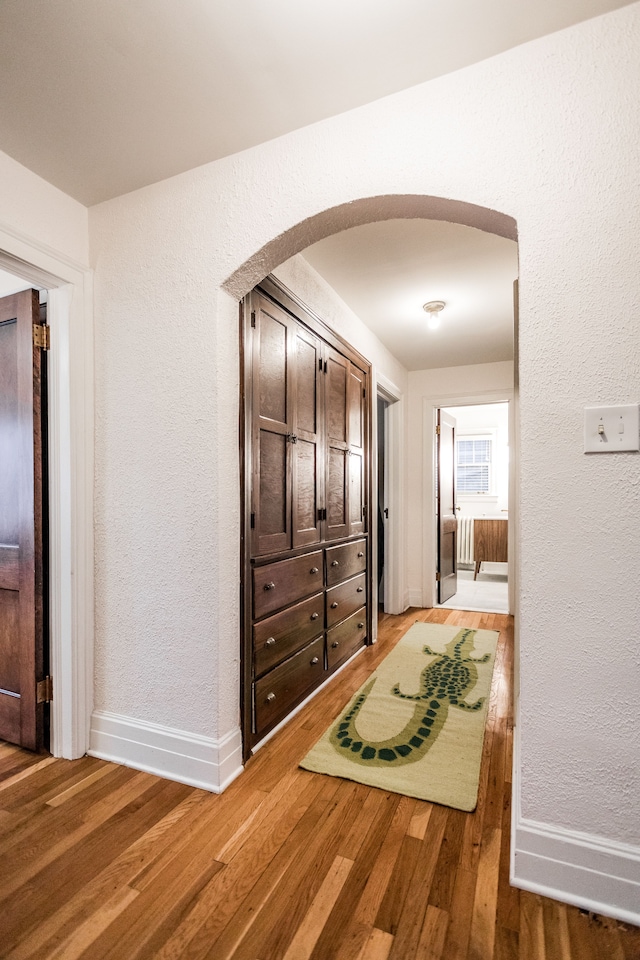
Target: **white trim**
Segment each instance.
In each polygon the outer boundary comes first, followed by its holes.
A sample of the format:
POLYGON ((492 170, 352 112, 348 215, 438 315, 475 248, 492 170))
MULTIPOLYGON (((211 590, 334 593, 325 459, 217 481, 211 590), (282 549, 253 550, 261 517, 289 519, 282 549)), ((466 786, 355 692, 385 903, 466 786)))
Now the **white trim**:
POLYGON ((51 348, 49 357, 49 444, 50 566, 50 646, 54 693, 51 718, 51 751, 54 756, 74 759, 85 754, 89 740, 89 724, 93 692, 93 585, 94 563, 93 538, 93 453, 94 449, 92 275, 88 269, 6 225, 0 224, 0 267, 37 286, 48 288, 48 319, 51 330, 51 348))
MULTIPOLYGON (((435 433, 437 410, 442 407, 463 406, 499 402, 509 402, 509 430, 510 442, 513 435, 514 409, 514 388, 486 391, 475 391, 469 394, 444 395, 423 398, 423 598, 425 607, 433 607, 436 603, 436 579, 437 532, 435 520, 435 487, 434 480, 436 465, 435 433)), ((515 445, 510 449, 509 468, 509 503, 508 526, 509 550, 509 609, 512 614, 516 589, 517 571, 512 560, 516 546, 517 516, 518 504, 511 496, 514 486, 514 477, 517 477, 519 451, 515 445)))
POLYGON ((177 781, 215 793, 220 793, 243 771, 241 734, 239 726, 219 740, 176 729, 102 711, 94 711, 92 716, 89 755, 177 781))
MULTIPOLYGON (((405 404, 403 392, 388 378, 376 371, 375 377, 376 397, 380 397, 388 403, 385 420, 387 447, 387 501, 390 517, 387 524, 388 540, 386 548, 386 562, 384 608, 387 613, 400 614, 407 608, 403 605, 405 584, 404 563, 404 535, 405 527, 403 511, 404 459, 404 430, 405 404)), ((377 519, 373 520, 372 541, 373 556, 377 557, 377 519)), ((376 472, 374 474, 373 502, 376 506, 376 518, 378 498, 376 472)), ((377 611, 377 575, 374 584, 376 595, 373 609, 377 611)), ((376 406, 374 428, 377 439, 377 403, 376 406)))

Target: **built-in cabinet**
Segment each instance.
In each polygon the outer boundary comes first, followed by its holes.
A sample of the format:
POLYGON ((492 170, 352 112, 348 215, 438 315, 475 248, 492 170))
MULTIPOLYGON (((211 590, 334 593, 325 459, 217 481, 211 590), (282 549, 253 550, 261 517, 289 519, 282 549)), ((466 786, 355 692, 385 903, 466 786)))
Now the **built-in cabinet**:
POLYGON ((369 454, 371 418, 368 362, 270 277, 245 299, 242 311, 243 496, 245 504, 243 542, 243 722, 246 753, 370 638, 369 454))

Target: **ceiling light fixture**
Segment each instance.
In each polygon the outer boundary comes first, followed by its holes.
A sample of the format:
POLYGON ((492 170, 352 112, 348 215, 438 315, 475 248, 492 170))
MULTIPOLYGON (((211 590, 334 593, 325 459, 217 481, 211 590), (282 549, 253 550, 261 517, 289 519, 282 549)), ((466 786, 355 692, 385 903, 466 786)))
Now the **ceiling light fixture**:
POLYGON ((428 328, 431 330, 436 330, 440 325, 440 314, 446 305, 444 301, 429 301, 423 305, 423 310, 429 315, 428 322, 428 328))

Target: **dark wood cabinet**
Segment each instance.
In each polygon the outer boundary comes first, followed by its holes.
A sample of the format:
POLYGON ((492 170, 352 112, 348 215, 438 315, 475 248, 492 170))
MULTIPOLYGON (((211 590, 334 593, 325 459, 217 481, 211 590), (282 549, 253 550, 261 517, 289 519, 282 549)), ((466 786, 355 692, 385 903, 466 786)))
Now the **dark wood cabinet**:
POLYGON ((371 411, 368 391, 370 364, 272 278, 267 278, 244 302, 242 312, 242 435, 244 512, 242 576, 243 608, 243 731, 246 757, 254 746, 371 636, 369 509, 371 411))

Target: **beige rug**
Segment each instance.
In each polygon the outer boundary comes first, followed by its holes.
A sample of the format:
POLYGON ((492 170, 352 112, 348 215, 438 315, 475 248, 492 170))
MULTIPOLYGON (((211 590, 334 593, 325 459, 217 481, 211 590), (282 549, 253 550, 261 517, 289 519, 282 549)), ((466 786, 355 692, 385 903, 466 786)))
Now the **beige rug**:
POLYGON ((436 624, 416 623, 411 627, 301 763, 304 769, 342 777, 387 790, 469 811, 476 807, 483 740, 498 633, 436 624))

